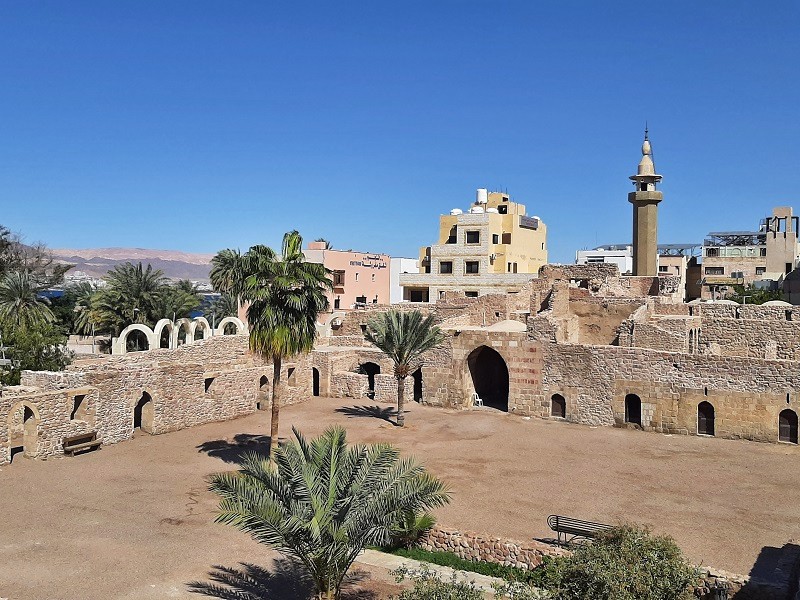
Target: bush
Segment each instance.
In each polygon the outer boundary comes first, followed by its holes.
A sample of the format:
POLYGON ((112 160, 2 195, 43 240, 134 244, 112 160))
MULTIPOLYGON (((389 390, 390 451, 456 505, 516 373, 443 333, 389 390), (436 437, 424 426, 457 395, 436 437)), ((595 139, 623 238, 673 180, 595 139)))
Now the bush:
POLYGON ((448 567, 458 570, 473 572, 484 575, 501 578, 511 582, 518 582, 545 588, 550 588, 556 579, 554 572, 557 561, 546 557, 542 565, 532 570, 526 570, 500 564, 481 561, 472 561, 464 559, 450 552, 440 551, 431 552, 417 548, 401 549, 389 550, 393 554, 420 561, 448 567))
POLYGON ((392 527, 390 532, 392 539, 390 549, 406 548, 410 548, 418 543, 418 541, 432 529, 436 522, 435 517, 428 512, 422 511, 404 511, 392 527))
POLYGON ((667 536, 654 536, 647 529, 631 526, 621 526, 607 531, 597 537, 594 542, 579 545, 571 556, 559 562, 558 571, 551 588, 557 600, 680 600, 690 598, 689 586, 697 577, 697 570, 688 564, 674 540, 667 536))
POLYGON ((416 570, 402 567, 392 573, 396 576, 398 583, 410 578, 414 583, 413 589, 403 591, 397 598, 391 596, 390 600, 484 600, 484 593, 471 582, 467 583, 458 582, 454 573, 450 581, 442 581, 437 574, 426 567, 416 570))

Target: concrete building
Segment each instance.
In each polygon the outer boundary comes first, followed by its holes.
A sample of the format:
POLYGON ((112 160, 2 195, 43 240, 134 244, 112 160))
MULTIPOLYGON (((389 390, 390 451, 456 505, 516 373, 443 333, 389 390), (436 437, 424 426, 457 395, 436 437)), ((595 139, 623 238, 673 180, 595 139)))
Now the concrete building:
POLYGON ((398 303, 403 301, 403 289, 400 283, 400 274, 415 274, 419 272, 419 262, 417 259, 398 257, 392 257, 390 260, 390 302, 393 304, 398 303))
POLYGON ((762 219, 757 231, 742 231, 710 232, 703 244, 702 299, 720 298, 730 293, 733 285, 754 285, 776 289, 782 282, 785 276, 797 267, 800 260, 800 245, 798 241, 798 217, 793 215, 792 207, 775 207, 771 215, 762 219))
POLYGON ((390 256, 383 254, 337 250, 326 248, 326 242, 310 242, 305 253, 306 261, 321 263, 332 272, 333 289, 329 294, 330 312, 361 307, 367 304, 390 304, 390 256))
POLYGON ((464 292, 468 298, 491 293, 518 292, 526 282, 535 277, 540 267, 547 263, 546 226, 538 216, 527 216, 525 206, 511 201, 507 193, 478 189, 475 202, 465 214, 461 209, 453 209, 449 215, 440 216, 438 241, 435 245, 421 248, 419 274, 401 274, 399 283, 403 288, 403 300, 415 302, 430 302, 442 297, 449 291, 464 292))
POLYGON ((633 276, 653 276, 657 274, 657 206, 663 199, 663 193, 656 190, 657 185, 663 177, 655 173, 651 147, 646 128, 644 141, 642 147, 642 158, 638 166, 637 174, 630 177, 635 186, 636 190, 628 194, 628 199, 633 205, 633 276))

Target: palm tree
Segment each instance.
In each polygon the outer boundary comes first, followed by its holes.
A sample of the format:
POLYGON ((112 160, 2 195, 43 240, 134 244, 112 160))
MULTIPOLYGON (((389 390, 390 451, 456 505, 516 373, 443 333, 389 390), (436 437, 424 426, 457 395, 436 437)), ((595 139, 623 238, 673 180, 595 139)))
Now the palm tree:
POLYGON ((48 300, 38 295, 47 287, 28 270, 7 272, 0 280, 0 323, 8 325, 12 329, 25 329, 53 322, 56 318, 48 306, 48 300))
POLYGON ((146 324, 153 326, 157 320, 168 316, 163 313, 163 295, 168 283, 161 270, 154 270, 149 263, 145 269, 141 262, 136 265, 128 262, 117 266, 105 276, 107 285, 101 289, 95 302, 98 317, 102 326, 117 335, 125 327, 133 322, 146 324))
POLYGON ((326 292, 333 288, 329 272, 322 264, 306 262, 302 250, 302 238, 296 230, 284 234, 280 258, 267 246, 254 246, 247 253, 245 263, 248 274, 241 297, 250 303, 246 314, 250 329, 250 349, 273 361, 272 407, 271 416, 271 457, 275 454, 278 444, 278 436, 280 401, 280 375, 283 359, 312 351, 316 335, 316 325, 318 314, 326 310, 329 304, 326 292))
POLYGON ((296 440, 274 452, 277 468, 256 455, 247 456, 240 471, 212 476, 210 489, 222 497, 217 522, 230 524, 302 563, 310 573, 318 599, 339 599, 343 579, 359 552, 368 545, 384 546, 391 541, 393 526, 402 515, 441 506, 449 502, 450 494, 443 483, 409 459, 401 460, 398 451, 387 444, 347 446, 345 429, 333 426, 316 439, 307 442, 297 430, 293 429, 296 440))
POLYGON ((434 325, 434 319, 432 315, 425 317, 417 310, 405 312, 394 310, 389 310, 374 317, 369 321, 365 333, 365 339, 374 345, 390 358, 394 364, 394 375, 397 380, 398 389, 397 408, 397 426, 404 427, 404 393, 405 379, 419 363, 422 354, 440 345, 445 337, 439 328, 434 325))
POLYGON ((239 305, 247 276, 247 258, 241 254, 238 249, 225 249, 218 252, 211 260, 210 280, 215 291, 233 296, 237 301, 237 309, 239 305))

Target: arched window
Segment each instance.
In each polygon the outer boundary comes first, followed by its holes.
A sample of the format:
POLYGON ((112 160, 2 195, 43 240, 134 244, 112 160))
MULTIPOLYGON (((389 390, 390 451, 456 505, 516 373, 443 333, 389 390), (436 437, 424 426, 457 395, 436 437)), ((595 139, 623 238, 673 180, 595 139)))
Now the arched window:
POLYGON ((551 416, 561 418, 566 418, 566 403, 565 399, 562 395, 558 394, 554 394, 551 398, 551 416))
POLYGON ((784 409, 779 416, 779 441, 797 444, 798 442, 798 416, 792 409, 784 409))
POLYGON ((704 435, 715 436, 715 413, 713 405, 708 402, 704 401, 698 405, 697 426, 697 433, 700 435, 704 435))
POLYGON ((642 426, 641 411, 641 401, 638 395, 632 394, 628 394, 625 398, 625 422, 642 426))

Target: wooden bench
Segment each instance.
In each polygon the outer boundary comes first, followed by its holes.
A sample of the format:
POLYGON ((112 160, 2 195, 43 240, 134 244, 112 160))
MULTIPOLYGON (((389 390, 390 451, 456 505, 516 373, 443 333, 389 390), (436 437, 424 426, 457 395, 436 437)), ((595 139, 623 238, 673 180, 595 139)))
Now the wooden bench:
POLYGON ((562 544, 568 544, 576 539, 590 539, 595 537, 598 533, 612 528, 611 525, 581 520, 573 518, 557 515, 550 515, 547 520, 548 525, 551 529, 558 534, 558 542, 562 544))
POLYGON ((65 454, 74 455, 76 453, 91 450, 100 447, 102 444, 102 439, 97 439, 97 435, 95 431, 64 437, 63 442, 63 449, 65 454))

